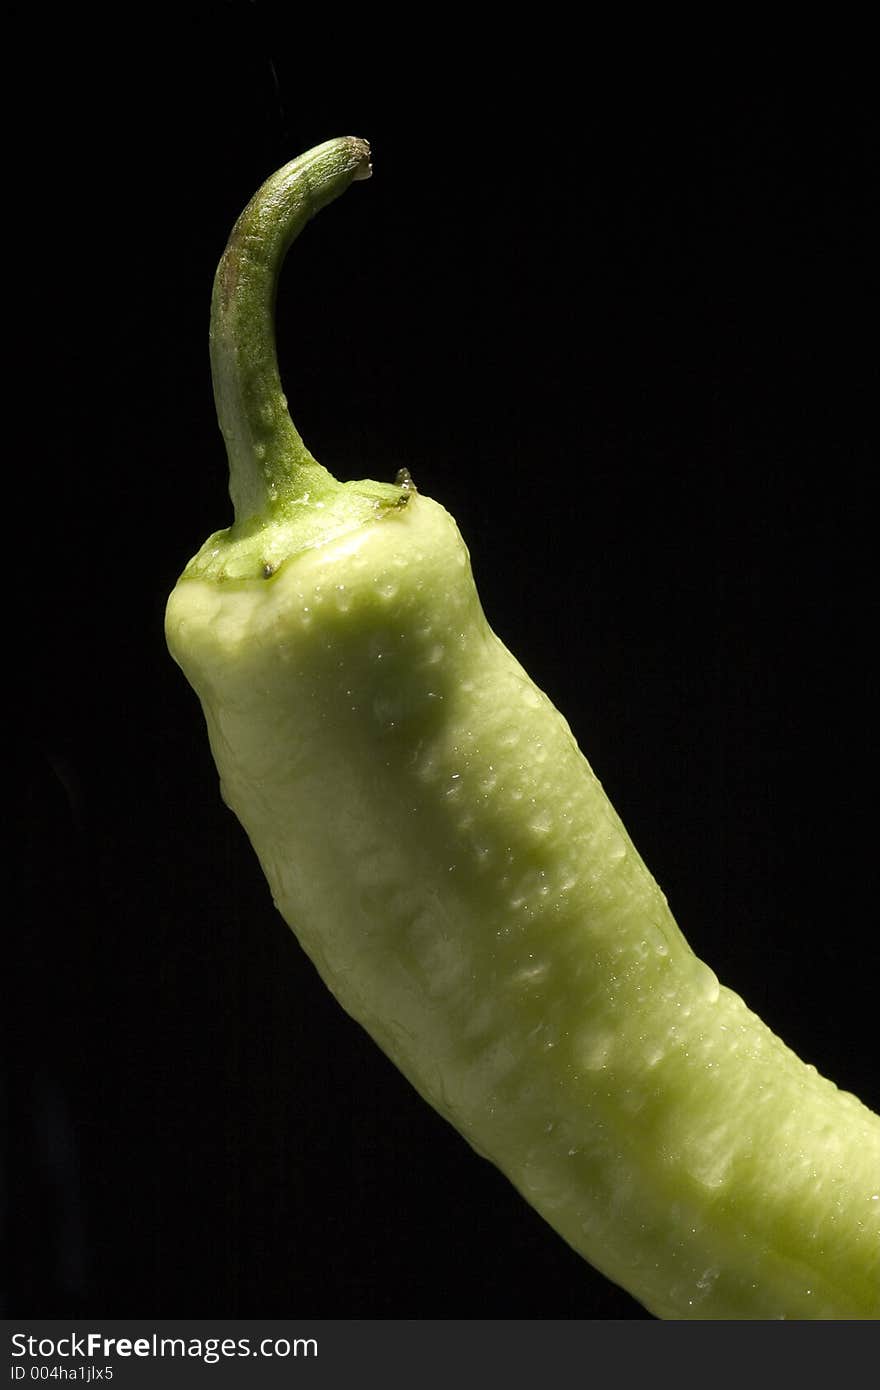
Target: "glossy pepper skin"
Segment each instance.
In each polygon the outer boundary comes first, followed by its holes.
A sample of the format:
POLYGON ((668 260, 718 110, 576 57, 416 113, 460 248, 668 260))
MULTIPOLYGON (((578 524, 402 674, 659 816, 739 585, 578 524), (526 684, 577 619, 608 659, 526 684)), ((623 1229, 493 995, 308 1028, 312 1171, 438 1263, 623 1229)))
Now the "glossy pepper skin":
POLYGON ((370 167, 363 141, 331 140, 278 172, 244 210, 218 271, 212 313, 212 357, 219 418, 229 450, 236 523, 210 539, 186 569, 167 604, 168 646, 201 700, 223 793, 258 853, 276 905, 343 1006, 365 1027, 426 1099, 507 1176, 568 1243, 662 1318, 868 1319, 880 1317, 880 1118, 797 1058, 694 954, 561 716, 489 628, 474 586, 467 551, 451 516, 409 484, 337 483, 313 460, 290 422, 274 362, 274 289, 286 247, 311 215, 370 167))

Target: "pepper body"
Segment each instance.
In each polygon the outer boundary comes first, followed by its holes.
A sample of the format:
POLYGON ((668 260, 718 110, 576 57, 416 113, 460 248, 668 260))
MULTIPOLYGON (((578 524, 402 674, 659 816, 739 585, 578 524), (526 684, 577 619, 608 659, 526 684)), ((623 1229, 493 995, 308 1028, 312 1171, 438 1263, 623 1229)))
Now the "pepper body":
POLYGON ((300 549, 295 508, 213 539, 185 572, 168 602, 168 646, 200 698, 225 800, 247 831, 281 913, 342 1005, 363 1025, 425 1098, 506 1175, 572 1246, 661 1318, 870 1318, 880 1316, 880 1119, 800 1060, 694 955, 565 722, 491 630, 480 605, 464 543, 444 508, 416 492, 351 485, 370 504, 321 539, 310 516, 300 549), (274 558, 260 567, 253 537, 262 535, 274 558))

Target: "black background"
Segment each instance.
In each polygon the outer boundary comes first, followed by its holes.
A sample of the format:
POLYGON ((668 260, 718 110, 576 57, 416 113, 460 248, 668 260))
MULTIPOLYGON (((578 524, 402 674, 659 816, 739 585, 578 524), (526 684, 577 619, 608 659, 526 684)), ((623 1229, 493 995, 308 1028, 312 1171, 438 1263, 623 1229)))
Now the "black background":
POLYGON ((391 478, 402 465, 459 520, 491 623, 568 718, 697 952, 806 1058, 877 1108, 875 406, 875 114, 855 66, 827 55, 795 82, 784 63, 728 77, 721 43, 679 65, 605 34, 500 30, 477 43, 465 21, 378 33, 367 13, 307 35, 283 6, 228 4, 12 24, 6 53, 18 105, 10 165, 6 294, 15 367, 6 434, 14 560, 5 578, 25 719, 11 727, 13 879, 24 891, 7 927, 12 980, 7 1183, 13 1256, 6 1312, 29 1316, 646 1317, 640 1307, 589 1269, 416 1096, 326 992, 274 909, 244 835, 222 805, 197 703, 163 646, 163 604, 181 568, 206 535, 231 520, 207 361, 207 313, 214 268, 236 214, 272 169, 333 134, 369 137, 375 172, 305 230, 281 281, 279 355, 295 421, 315 454, 339 476, 391 478))

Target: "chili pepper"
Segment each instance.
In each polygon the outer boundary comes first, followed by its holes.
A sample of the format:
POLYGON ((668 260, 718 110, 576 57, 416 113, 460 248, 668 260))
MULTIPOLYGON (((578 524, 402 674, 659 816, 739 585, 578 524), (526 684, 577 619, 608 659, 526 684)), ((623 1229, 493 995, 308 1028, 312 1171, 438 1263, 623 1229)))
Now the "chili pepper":
POLYGON ((565 721, 491 630, 480 605, 464 543, 450 515, 402 475, 394 483, 338 482, 311 456, 290 420, 278 373, 273 325, 277 277, 288 246, 311 216, 370 170, 367 144, 347 137, 318 146, 271 177, 240 216, 218 269, 212 303, 211 350, 218 416, 229 454, 234 523, 210 538, 185 569, 167 604, 167 645, 200 698, 224 798, 246 829, 281 913, 342 1005, 363 1025, 425 1098, 506 1175, 568 1243, 662 1318, 875 1318, 880 1316, 880 1117, 797 1058, 691 950, 565 721))

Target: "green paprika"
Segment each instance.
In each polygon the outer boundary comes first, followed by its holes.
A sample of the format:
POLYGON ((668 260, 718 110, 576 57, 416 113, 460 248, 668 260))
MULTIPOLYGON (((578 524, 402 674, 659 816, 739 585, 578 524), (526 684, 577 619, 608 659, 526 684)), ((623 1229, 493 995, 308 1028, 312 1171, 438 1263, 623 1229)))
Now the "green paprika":
POLYGON ((290 420, 278 373, 274 335, 275 286, 287 248, 309 218, 370 169, 365 142, 344 137, 321 145, 280 170, 260 189, 237 222, 216 274, 210 349, 218 414, 229 455, 234 523, 209 539, 187 566, 168 602, 167 644, 201 701, 224 797, 251 839, 279 910, 342 1005, 363 1025, 425 1098, 495 1165, 574 1248, 660 1318, 867 1319, 880 1317, 880 1118, 795 1056, 694 954, 564 720, 488 626, 474 585, 467 550, 451 517, 402 475, 395 483, 338 482, 312 457, 290 420))

